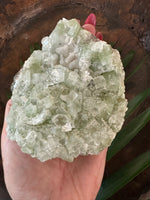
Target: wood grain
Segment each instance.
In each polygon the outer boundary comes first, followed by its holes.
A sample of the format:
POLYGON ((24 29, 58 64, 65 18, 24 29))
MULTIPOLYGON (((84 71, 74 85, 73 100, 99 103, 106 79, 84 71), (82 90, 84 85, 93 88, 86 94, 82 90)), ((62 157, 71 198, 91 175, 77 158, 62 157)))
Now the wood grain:
MULTIPOLYGON (((30 54, 29 49, 30 45, 40 41, 42 37, 50 34, 59 19, 63 17, 70 18, 79 18, 83 24, 89 13, 94 12, 97 17, 97 30, 102 32, 106 41, 115 43, 115 47, 118 47, 122 49, 122 56, 124 56, 131 50, 135 50, 136 54, 134 60, 130 65, 126 71, 127 76, 145 55, 150 55, 150 0, 128 0, 124 1, 120 0, 87 0, 53 0, 49 1, 45 0, 4 0, 0 2, 0 127, 2 127, 5 104, 7 100, 14 74, 20 69, 19 60, 26 60, 30 54)), ((106 175, 110 174, 114 171, 139 154, 149 149, 150 140, 148 131, 150 127, 149 123, 142 132, 123 150, 111 161, 108 164, 106 170, 106 175)), ((137 199, 138 197, 150 183, 150 169, 148 169, 139 176, 122 190, 111 198, 113 200, 121 200, 125 199, 132 200, 137 199)), ((130 99, 140 92, 150 86, 150 56, 148 56, 141 69, 140 72, 135 74, 134 78, 129 81, 126 86, 127 91, 126 94, 127 98, 130 99)), ((150 97, 142 107, 137 110, 136 114, 140 112, 149 106, 150 97)), ((1 187, 3 187, 3 181, 1 181, 1 187)), ((2 165, 0 169, 2 174, 2 165)))

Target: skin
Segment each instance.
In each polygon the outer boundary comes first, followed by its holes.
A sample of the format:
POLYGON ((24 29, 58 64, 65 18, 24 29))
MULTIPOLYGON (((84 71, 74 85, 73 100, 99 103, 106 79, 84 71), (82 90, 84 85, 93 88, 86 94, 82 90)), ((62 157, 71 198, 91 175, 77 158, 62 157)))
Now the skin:
MULTIPOLYGON (((16 142, 9 140, 7 136, 6 127, 7 125, 5 120, 4 121, 3 129, 1 139, 2 156, 4 173, 5 182, 9 193, 13 200, 57 200, 61 198, 61 200, 94 200, 100 187, 103 176, 107 149, 104 150, 98 155, 79 156, 71 163, 58 158, 53 159, 45 162, 41 162, 37 159, 33 158, 29 155, 22 152, 16 142)), ((5 115, 5 119, 9 111, 11 106, 11 101, 9 100, 6 106, 5 115)))
MULTIPOLYGON (((98 155, 79 156, 71 163, 70 163, 59 158, 52 159, 45 162, 41 162, 37 159, 33 158, 29 155, 21 152, 20 148, 17 143, 8 139, 6 129, 6 119, 4 122, 1 138, 1 146, 4 175, 6 186, 10 195, 13 200, 59 200, 57 199, 66 200, 93 200, 95 199, 101 184, 104 172, 107 149, 104 150, 98 155)), ((96 34, 95 27, 90 24, 86 24, 84 28, 89 31, 94 35, 96 34)), ((11 101, 9 100, 6 106, 5 115, 5 120, 11 106, 11 101)))

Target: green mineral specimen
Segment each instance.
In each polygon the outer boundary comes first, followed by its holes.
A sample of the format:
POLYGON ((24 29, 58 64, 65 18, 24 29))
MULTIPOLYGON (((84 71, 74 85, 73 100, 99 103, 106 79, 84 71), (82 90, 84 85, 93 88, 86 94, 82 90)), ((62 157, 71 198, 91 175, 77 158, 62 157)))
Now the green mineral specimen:
POLYGON ((70 162, 72 162, 78 155, 99 154, 102 150, 110 145, 116 134, 121 128, 124 121, 125 113, 127 109, 127 100, 125 99, 124 72, 119 52, 104 41, 100 41, 89 32, 80 26, 76 19, 68 20, 63 18, 57 24, 50 36, 42 38, 42 50, 38 50, 34 51, 24 64, 13 84, 12 101, 12 106, 7 119, 7 130, 8 136, 11 140, 15 140, 21 148, 22 151, 34 157, 38 158, 42 162, 53 158, 58 157, 70 162))

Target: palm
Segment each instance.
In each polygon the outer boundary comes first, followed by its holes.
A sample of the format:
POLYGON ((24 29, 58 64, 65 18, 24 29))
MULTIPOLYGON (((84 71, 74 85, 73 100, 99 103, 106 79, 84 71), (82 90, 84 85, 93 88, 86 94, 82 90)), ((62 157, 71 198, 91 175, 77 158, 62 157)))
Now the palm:
MULTIPOLYGON (((85 199, 94 200, 100 186, 103 175, 106 155, 106 149, 97 156, 80 156, 73 161, 75 162, 69 163, 58 158, 47 161, 43 163, 36 159, 31 158, 29 155, 22 153, 19 147, 16 143, 11 141, 7 138, 6 131, 6 124, 4 124, 2 136, 2 151, 4 171, 6 185, 11 196, 15 200, 42 200, 56 200, 61 198, 63 200, 81 200, 85 199)), ((6 113, 8 112, 9 108, 7 108, 6 113)))

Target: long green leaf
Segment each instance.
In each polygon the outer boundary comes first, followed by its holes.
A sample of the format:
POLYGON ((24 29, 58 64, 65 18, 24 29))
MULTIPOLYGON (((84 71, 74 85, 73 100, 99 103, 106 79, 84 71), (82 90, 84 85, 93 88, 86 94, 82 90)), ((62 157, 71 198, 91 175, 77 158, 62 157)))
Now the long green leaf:
POLYGON ((24 63, 22 59, 20 59, 20 68, 22 68, 24 63))
POLYGON ((40 50, 41 48, 41 47, 40 43, 35 43, 34 46, 34 50, 40 50))
POLYGON ((7 100, 9 100, 11 98, 12 94, 11 90, 10 92, 9 90, 6 94, 7 96, 7 100))
POLYGON ((147 56, 145 56, 141 61, 134 69, 131 73, 125 80, 126 83, 137 71, 138 71, 144 62, 147 56))
POLYGON ((104 179, 100 190, 97 196, 96 200, 106 200, 127 184, 132 180, 145 169, 150 166, 150 151, 147 151, 136 158, 130 162, 113 174, 105 179, 104 179))
POLYGON ((41 45, 39 43, 35 43, 32 45, 30 45, 30 54, 32 54, 34 50, 40 50, 41 49, 41 45))
POLYGON ((34 45, 30 45, 30 54, 32 54, 34 50, 35 50, 34 45))
POLYGON ((109 160, 117 153, 127 144, 129 143, 129 141, 133 139, 139 132, 147 123, 150 119, 150 108, 149 108, 140 114, 134 119, 126 126, 119 132, 114 140, 108 150, 107 158, 107 162, 109 160))
POLYGON ((132 60, 135 54, 135 51, 131 50, 125 57, 125 58, 122 59, 122 61, 124 68, 128 66, 128 65, 132 60))
POLYGON ((112 47, 113 48, 115 44, 115 42, 111 42, 109 43, 112 47))
POLYGON ((119 52, 120 54, 122 50, 122 48, 121 47, 116 47, 116 48, 119 52))
POLYGON ((127 110, 125 118, 129 117, 135 110, 146 98, 147 97, 150 95, 150 88, 146 89, 146 90, 139 94, 129 101, 128 106, 128 110, 127 110))

